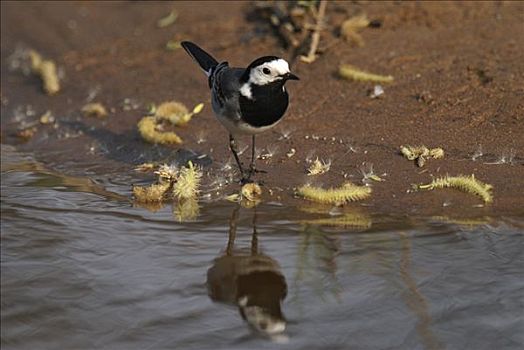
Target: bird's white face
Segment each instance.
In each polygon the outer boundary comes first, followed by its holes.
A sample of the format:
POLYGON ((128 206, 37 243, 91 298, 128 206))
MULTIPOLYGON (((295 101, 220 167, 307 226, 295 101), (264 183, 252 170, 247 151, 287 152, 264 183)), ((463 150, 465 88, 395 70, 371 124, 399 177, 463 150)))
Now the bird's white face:
POLYGON ((249 79, 249 83, 261 86, 283 79, 283 77, 286 73, 290 73, 289 66, 288 62, 283 59, 276 59, 271 61, 264 63, 251 69, 249 79))

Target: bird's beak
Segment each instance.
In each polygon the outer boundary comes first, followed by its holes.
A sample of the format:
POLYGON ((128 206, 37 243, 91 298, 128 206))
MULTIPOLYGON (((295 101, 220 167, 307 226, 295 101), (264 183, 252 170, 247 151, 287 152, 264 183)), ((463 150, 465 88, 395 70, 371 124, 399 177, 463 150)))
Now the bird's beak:
POLYGON ((289 72, 283 75, 284 80, 300 80, 299 77, 289 72))

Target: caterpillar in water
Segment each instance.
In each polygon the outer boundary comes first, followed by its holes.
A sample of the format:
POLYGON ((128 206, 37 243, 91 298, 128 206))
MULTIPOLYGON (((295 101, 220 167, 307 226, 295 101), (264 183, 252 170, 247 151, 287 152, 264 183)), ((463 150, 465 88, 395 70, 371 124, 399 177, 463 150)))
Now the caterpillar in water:
POLYGON ((479 196, 486 203, 492 202, 493 198, 491 191, 493 187, 492 185, 484 183, 476 179, 474 175, 468 176, 464 176, 462 175, 453 177, 449 176, 441 177, 433 180, 431 183, 423 185, 413 185, 417 189, 427 189, 431 190, 437 188, 455 188, 464 192, 479 196))

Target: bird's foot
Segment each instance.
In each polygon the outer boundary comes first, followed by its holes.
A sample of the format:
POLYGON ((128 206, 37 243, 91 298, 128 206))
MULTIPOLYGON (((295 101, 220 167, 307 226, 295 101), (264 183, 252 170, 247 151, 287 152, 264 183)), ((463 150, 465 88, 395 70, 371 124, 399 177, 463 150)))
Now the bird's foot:
POLYGON ((240 183, 242 186, 249 183, 254 183, 254 179, 253 181, 250 176, 246 176, 248 177, 243 177, 240 181, 240 183))
POLYGON ((252 183, 256 181, 252 180, 252 176, 258 173, 267 173, 267 171, 257 169, 253 163, 251 163, 248 169, 244 169, 240 172, 242 176, 239 184, 244 185, 248 183, 252 183))
POLYGON ((247 184, 254 183, 259 184, 257 185, 264 186, 265 184, 265 182, 261 180, 257 180, 257 181, 254 180, 249 177, 245 177, 240 180, 240 184, 243 186, 247 184))

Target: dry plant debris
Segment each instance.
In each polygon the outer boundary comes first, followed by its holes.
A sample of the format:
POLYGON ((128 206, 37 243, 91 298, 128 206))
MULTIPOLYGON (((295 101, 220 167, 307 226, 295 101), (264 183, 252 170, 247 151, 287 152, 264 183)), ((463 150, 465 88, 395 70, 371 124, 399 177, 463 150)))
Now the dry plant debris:
POLYGON ((297 190, 297 194, 302 197, 309 200, 321 203, 338 205, 342 205, 351 201, 356 201, 368 198, 371 194, 372 191, 370 187, 362 186, 358 186, 351 183, 346 183, 340 187, 334 188, 324 189, 320 187, 316 187, 309 185, 302 186, 297 190))
POLYGON ((340 29, 340 33, 345 40, 349 42, 354 42, 358 46, 364 46, 364 42, 362 38, 358 32, 362 29, 369 26, 370 22, 365 13, 355 16, 348 19, 343 22, 340 29))
POLYGON ((51 124, 55 122, 55 118, 52 114, 52 112, 48 110, 39 118, 39 122, 42 124, 46 125, 47 124, 51 124))
POLYGON ((201 180, 203 174, 200 168, 193 165, 193 164, 190 160, 187 167, 183 167, 179 172, 175 183, 173 187, 173 194, 179 199, 188 199, 197 197, 200 191, 199 189, 201 180))
POLYGON ((241 191, 242 197, 249 201, 259 201, 260 199, 262 194, 262 190, 260 186, 256 183, 248 183, 244 185, 243 184, 241 191))
POLYGON ((439 188, 454 188, 464 192, 478 196, 486 203, 492 202, 493 197, 491 193, 493 186, 482 182, 476 179, 474 175, 466 176, 461 175, 453 177, 449 176, 442 177, 435 179, 430 184, 415 184, 412 186, 416 189, 426 189, 431 190, 439 188))
POLYGON ((443 149, 439 147, 430 149, 424 145, 420 146, 412 146, 406 145, 408 146, 400 146, 400 153, 406 158, 411 161, 415 160, 419 167, 423 167, 425 165, 427 158, 439 159, 443 158, 445 153, 443 149))
POLYGON ((189 112, 187 108, 182 103, 171 101, 162 103, 159 107, 154 106, 150 109, 155 114, 152 116, 146 116, 141 119, 138 124, 138 128, 141 135, 145 140, 151 143, 166 144, 181 144, 183 141, 174 131, 164 131, 162 122, 165 121, 169 122, 172 126, 183 126, 187 124, 195 114, 201 113, 204 105, 201 103, 195 106, 192 112, 189 112))
POLYGON ((517 152, 514 148, 510 148, 503 151, 496 161, 492 162, 486 162, 483 164, 494 165, 507 164, 511 165, 515 165, 515 158, 517 154, 517 152))
POLYGON ((173 182, 177 180, 177 177, 179 173, 179 170, 177 166, 173 164, 170 165, 164 164, 160 166, 159 165, 158 170, 157 169, 154 173, 163 181, 168 181, 173 182))
MULTIPOLYGON (((198 198, 200 183, 203 174, 200 168, 196 166, 190 161, 187 166, 180 169, 175 165, 161 165, 155 173, 158 176, 157 183, 147 186, 133 186, 133 193, 137 202, 152 202, 173 199, 177 198, 181 200, 183 199, 198 198)), ((147 168, 150 168, 148 163, 147 168)))
POLYGON ((315 61, 319 48, 321 34, 326 31, 326 25, 325 20, 328 1, 325 0, 313 1, 255 1, 255 7, 261 16, 269 22, 285 45, 288 48, 292 51, 291 55, 293 59, 300 56, 301 61, 308 63, 315 61))
POLYGON ((289 51, 291 63, 297 58, 306 63, 312 63, 317 59, 319 54, 324 53, 333 46, 343 41, 355 42, 357 46, 363 46, 364 42, 359 33, 364 27, 370 27, 377 28, 381 26, 380 20, 369 20, 364 13, 347 19, 342 23, 338 20, 339 16, 335 14, 337 6, 326 0, 304 0, 302 1, 254 1, 256 12, 269 23, 289 51), (327 12, 328 5, 333 5, 333 14, 327 12), (328 43, 320 43, 329 38, 328 43))
POLYGON ((155 116, 160 119, 164 119, 177 126, 182 126, 187 124, 195 114, 197 114, 201 112, 205 104, 201 103, 195 106, 192 112, 189 112, 186 107, 181 103, 172 101, 170 102, 165 102, 160 105, 156 108, 155 116))
POLYGON ((173 9, 168 15, 162 18, 157 21, 157 27, 162 28, 168 27, 169 26, 175 23, 175 22, 178 17, 178 11, 177 13, 176 9, 173 9))
POLYGON ((31 127, 21 130, 19 130, 16 134, 16 136, 26 141, 32 138, 37 131, 37 128, 35 127, 31 127))
POLYGON ((394 77, 390 75, 384 76, 386 75, 380 75, 366 72, 359 69, 351 65, 344 64, 339 67, 339 75, 343 78, 350 80, 359 81, 369 82, 386 83, 390 83, 394 81, 394 77))
POLYGON ((295 148, 291 148, 289 151, 289 152, 286 153, 286 156, 289 158, 293 157, 296 153, 296 149, 295 148))
POLYGON ((84 115, 86 116, 99 118, 103 118, 107 117, 108 113, 107 110, 103 104, 99 103, 89 103, 85 105, 84 105, 81 110, 84 115))
POLYGON ((184 35, 180 33, 175 33, 166 43, 164 48, 168 51, 174 51, 182 48, 181 43, 181 42, 186 40, 190 40, 190 38, 186 35, 184 35))
POLYGON ((307 56, 301 56, 300 58, 303 62, 310 63, 314 62, 316 59, 316 52, 317 52, 320 40, 320 35, 324 25, 324 20, 326 9, 327 4, 327 0, 320 0, 318 12, 315 17, 316 17, 316 24, 313 29, 313 34, 312 32, 310 47, 307 56))
POLYGON ((253 208, 261 202, 262 194, 262 189, 259 184, 255 183, 247 183, 242 186, 240 193, 234 193, 229 195, 223 198, 231 202, 239 202, 243 207, 248 208, 253 208))
POLYGON ((164 144, 180 144, 184 141, 174 132, 162 132, 157 129, 157 119, 154 117, 145 117, 140 120, 138 124, 138 128, 143 139, 151 143, 164 144))
POLYGON ((375 85, 373 89, 369 91, 368 95, 371 99, 375 99, 380 98, 383 94, 384 96, 384 90, 382 86, 380 85, 375 85))
POLYGON ((286 3, 281 1, 272 2, 268 1, 257 1, 254 3, 257 11, 263 18, 267 20, 277 33, 286 46, 294 49, 298 49, 304 41, 307 34, 302 31, 304 21, 307 14, 307 8, 299 4, 290 8, 290 3, 286 3))
POLYGON ((169 40, 166 44, 165 48, 169 51, 173 51, 182 48, 181 43, 181 41, 177 40, 169 40))
POLYGON ((317 157, 311 164, 307 169, 307 175, 309 176, 323 174, 329 171, 331 165, 331 161, 327 161, 327 162, 322 161, 317 157))
MULTIPOLYGON (((141 207, 145 207, 150 210, 156 211, 162 208, 164 202, 169 200, 173 201, 173 216, 179 221, 187 221, 196 219, 199 215, 200 209, 198 202, 200 190, 200 184, 203 173, 199 167, 195 166, 190 160, 186 167, 180 168, 173 164, 169 165, 165 164, 159 166, 155 173, 158 177, 157 182, 148 186, 133 186, 132 190, 135 200, 141 207)), ((151 163, 145 163, 134 169, 144 171, 150 171, 156 167, 151 163)))
POLYGON ((53 61, 49 60, 44 60, 41 55, 37 52, 33 50, 29 50, 28 54, 30 59, 31 67, 32 72, 40 76, 43 82, 43 88, 45 92, 49 95, 53 95, 60 91, 60 85, 56 65, 53 61))
POLYGON ((362 182, 365 184, 369 184, 371 180, 376 182, 380 182, 385 181, 384 179, 375 174, 373 167, 373 164, 368 162, 363 162, 361 166, 359 167, 359 171, 362 175, 363 177, 362 182))
POLYGON ((151 186, 139 186, 135 185, 132 187, 132 191, 135 198, 138 202, 148 203, 149 202, 160 202, 165 199, 165 195, 168 190, 171 186, 171 182, 160 182, 160 183, 149 185, 151 186))
POLYGON ((435 159, 440 159, 444 157, 444 151, 443 149, 438 147, 439 148, 436 148, 430 149, 429 156, 435 159))

